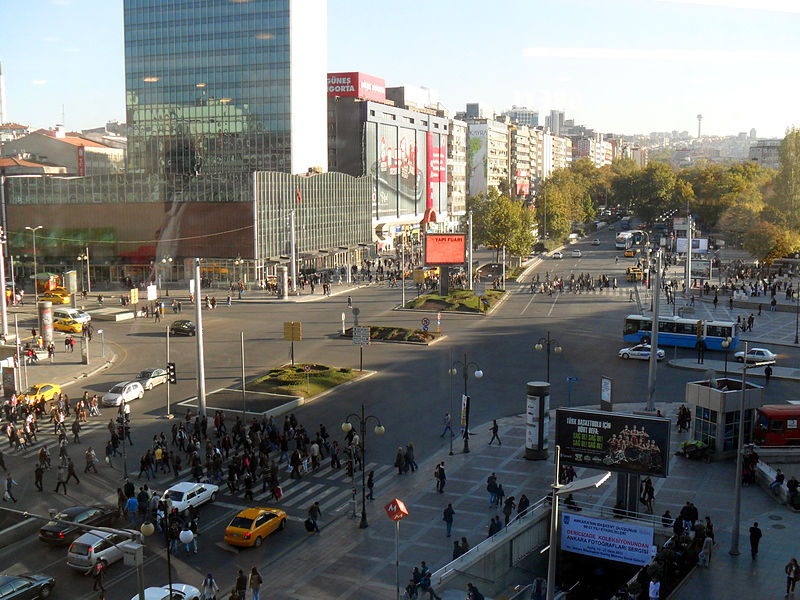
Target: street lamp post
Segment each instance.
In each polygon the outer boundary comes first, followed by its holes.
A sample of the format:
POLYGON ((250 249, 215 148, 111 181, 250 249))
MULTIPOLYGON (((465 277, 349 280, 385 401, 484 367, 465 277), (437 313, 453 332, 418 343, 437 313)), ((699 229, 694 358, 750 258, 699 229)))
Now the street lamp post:
POLYGON ((562 348, 557 340, 550 337, 550 331, 548 330, 546 338, 541 336, 533 348, 538 351, 546 350, 546 381, 550 383, 550 358, 551 350, 557 354, 562 353, 562 348))
MULTIPOLYGON (((166 256, 161 259, 162 266, 163 265, 167 273, 171 273, 171 266, 174 259, 170 256, 166 256)), ((162 275, 162 287, 166 288, 166 285, 163 280, 163 273, 162 275)), ((167 288, 165 291, 167 297, 170 294, 167 288)))
POLYGON ((98 333, 101 337, 101 357, 105 357, 104 348, 104 330, 99 328, 98 333))
POLYGON ((462 401, 464 404, 462 411, 464 415, 463 449, 463 453, 469 453, 469 429, 470 407, 470 399, 467 392, 468 380, 469 375, 468 372, 470 367, 474 367, 473 375, 477 379, 483 378, 483 372, 480 367, 476 362, 468 362, 466 352, 464 352, 464 361, 456 361, 452 363, 449 373, 452 376, 457 375, 459 366, 463 372, 464 388, 462 401))
POLYGON ((727 379, 728 362, 728 358, 729 348, 732 342, 732 337, 728 337, 722 341, 721 344, 724 354, 724 378, 727 379))
POLYGON ((555 473, 554 482, 551 486, 552 490, 552 503, 550 519, 550 532, 548 556, 548 563, 546 593, 546 600, 554 600, 558 535, 559 528, 558 519, 558 505, 560 496, 592 488, 598 488, 612 476, 610 471, 593 477, 577 480, 562 486, 559 481, 560 459, 560 446, 556 445, 555 458, 555 473))
POLYGON ((794 290, 793 293, 795 299, 796 305, 796 321, 795 336, 794 343, 796 346, 799 342, 798 333, 798 312, 800 309, 800 295, 797 290, 794 290))
POLYGON ((84 273, 83 264, 88 258, 82 253, 76 257, 79 264, 79 269, 80 275, 79 279, 80 283, 80 290, 86 289, 85 288, 84 273))
POLYGON ((37 231, 43 228, 43 226, 39 225, 34 227, 29 226, 25 226, 25 229, 32 232, 33 250, 34 274, 34 288, 35 302, 38 306, 38 272, 36 252, 36 231, 37 231))
POLYGON ((366 511, 366 486, 365 475, 366 465, 365 461, 366 447, 366 429, 367 423, 371 418, 377 423, 374 429, 375 435, 383 435, 385 432, 385 428, 381 423, 378 417, 371 415, 365 415, 365 408, 362 403, 360 416, 355 413, 349 414, 341 426, 343 432, 347 433, 352 430, 353 424, 349 421, 354 418, 358 420, 358 424, 361 436, 360 437, 362 484, 362 488, 361 492, 362 498, 362 506, 361 519, 359 527, 363 529, 368 527, 366 511))

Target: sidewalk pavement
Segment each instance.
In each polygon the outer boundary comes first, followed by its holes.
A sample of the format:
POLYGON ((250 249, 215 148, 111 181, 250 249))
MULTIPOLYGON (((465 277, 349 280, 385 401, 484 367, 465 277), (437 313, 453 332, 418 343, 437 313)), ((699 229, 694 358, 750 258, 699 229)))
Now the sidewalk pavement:
MULTIPOLYGON (((715 370, 720 377, 725 371, 725 362, 722 360, 713 360, 705 359, 703 363, 698 363, 695 358, 684 358, 680 359, 673 359, 668 361, 669 366, 680 369, 702 371, 715 370)), ((773 372, 770 379, 776 379, 794 381, 800 381, 800 369, 789 367, 773 366, 773 372)), ((729 360, 727 364, 727 372, 729 376, 741 377, 744 364, 734 360, 729 360)), ((754 368, 750 364, 747 374, 748 379, 756 378, 765 379, 763 367, 754 368)))
MULTIPOLYGON (((489 445, 489 423, 476 427, 470 440, 471 454, 461 454, 462 440, 454 439, 455 456, 448 456, 449 442, 442 438, 440 450, 420 463, 418 472, 400 475, 385 489, 375 489, 375 501, 368 504, 369 529, 359 530, 358 518, 340 517, 326 524, 321 535, 312 537, 294 551, 282 555, 269 565, 274 599, 296 600, 309 597, 394 599, 395 573, 394 525, 384 513, 383 507, 396 497, 404 501, 410 514, 400 524, 400 587, 406 585, 412 568, 424 560, 433 572, 451 560, 453 541, 465 536, 471 547, 486 538, 490 518, 503 512, 489 506, 485 479, 494 471, 507 494, 517 500, 524 492, 533 503, 547 494, 554 475, 552 457, 538 462, 523 459, 525 438, 524 414, 498 420, 503 446, 489 445), (444 493, 436 493, 432 471, 441 460, 446 464, 447 482, 444 493), (441 511, 452 502, 455 512, 452 537, 447 539, 441 511)), ((689 439, 689 433, 677 433, 672 429, 669 477, 655 480, 655 515, 661 515, 667 508, 676 515, 687 500, 698 506, 701 518, 709 515, 715 524, 717 547, 710 569, 693 574, 680 598, 729 598, 728 582, 753 578, 740 589, 765 590, 764 598, 778 597, 768 591, 780 587, 783 566, 796 550, 791 532, 800 528, 800 516, 780 505, 756 486, 742 489, 742 557, 720 556, 730 540, 735 463, 730 461, 707 464, 675 455, 682 441, 689 439), (764 533, 761 556, 751 564, 746 533, 753 520, 758 520, 764 533)), ((616 500, 616 486, 613 481, 596 490, 576 493, 576 500, 602 506, 610 513, 616 500)), ((657 403, 657 408, 675 421, 678 403, 657 403)), ((617 405, 618 412, 644 409, 644 404, 617 405)), ((597 474, 594 470, 577 468, 578 478, 597 474)), ((427 431, 420 435, 439 435, 440 431, 427 431)))

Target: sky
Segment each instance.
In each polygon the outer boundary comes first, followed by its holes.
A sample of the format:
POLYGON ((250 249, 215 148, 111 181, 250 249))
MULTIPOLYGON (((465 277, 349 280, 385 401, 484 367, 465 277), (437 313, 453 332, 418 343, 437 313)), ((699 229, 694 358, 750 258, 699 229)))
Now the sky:
MULTIPOLYGON (((419 85, 437 90, 441 103, 453 114, 470 102, 486 103, 499 112, 514 105, 540 110, 540 124, 550 109, 564 110, 568 119, 603 132, 629 134, 676 130, 697 133, 697 114, 703 114, 703 135, 730 135, 756 128, 759 137, 782 137, 788 127, 800 124, 797 100, 800 94, 800 0, 493 0, 405 0, 402 4, 371 0, 328 0, 328 71, 362 71, 384 78, 388 86, 419 85)), ((8 119, 36 128, 53 126, 64 118, 66 128, 76 130, 103 125, 107 120, 125 120, 123 25, 122 0, 0 0, 0 54, 6 86, 8 119)))

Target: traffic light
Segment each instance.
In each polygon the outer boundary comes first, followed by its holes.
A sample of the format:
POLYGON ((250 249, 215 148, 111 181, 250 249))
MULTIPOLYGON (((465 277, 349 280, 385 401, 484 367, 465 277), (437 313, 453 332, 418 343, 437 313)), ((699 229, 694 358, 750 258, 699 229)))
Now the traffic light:
POLYGON ((177 382, 176 366, 174 362, 168 362, 167 365, 168 376, 168 380, 170 384, 176 384, 177 382))

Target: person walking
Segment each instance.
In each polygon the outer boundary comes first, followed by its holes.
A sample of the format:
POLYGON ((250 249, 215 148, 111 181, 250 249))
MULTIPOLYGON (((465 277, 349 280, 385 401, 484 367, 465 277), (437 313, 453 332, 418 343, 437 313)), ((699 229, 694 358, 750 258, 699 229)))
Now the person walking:
POLYGON ((58 494, 59 488, 63 486, 64 494, 67 495, 67 488, 66 483, 68 476, 67 468, 64 464, 60 464, 57 468, 57 485, 54 491, 58 494))
POLYGON ((437 479, 437 491, 440 493, 444 493, 444 490, 446 482, 446 474, 444 461, 441 461, 435 472, 435 476, 437 479))
POLYGON ((660 582, 657 576, 653 576, 649 584, 649 600, 660 600, 660 582))
POLYGON ((765 385, 769 385, 770 378, 773 372, 773 370, 771 366, 767 365, 764 370, 765 381, 765 385))
POLYGON ((796 558, 792 558, 789 563, 785 567, 785 572, 787 576, 786 587, 786 596, 793 594, 798 580, 800 577, 800 566, 796 558))
POLYGON ((443 520, 446 524, 446 537, 451 537, 452 528, 454 520, 454 516, 455 512, 450 502, 447 506, 443 512, 443 520))
POLYGON ((319 502, 314 502, 308 510, 308 518, 312 521, 315 533, 320 533, 320 530, 318 526, 318 519, 321 518, 321 510, 319 502))
POLYGON ((405 453, 403 447, 398 447, 397 453, 395 458, 394 465, 398 470, 398 475, 401 475, 406 472, 407 469, 405 457, 405 453))
POLYGON ((374 470, 370 470, 369 475, 368 473, 367 484, 366 482, 368 492, 366 497, 371 501, 375 500, 373 495, 374 487, 374 470))
POLYGON ((440 436, 443 439, 445 435, 449 430, 451 437, 455 437, 454 436, 451 425, 451 416, 449 412, 445 412, 443 419, 443 430, 440 436))
POLYGON ((3 501, 11 501, 16 503, 17 501, 13 494, 12 490, 13 486, 18 485, 16 481, 13 478, 10 472, 7 475, 5 482, 5 487, 3 495, 3 501))
POLYGON ((93 591, 97 591, 106 592, 103 585, 104 573, 105 569, 104 568, 103 561, 98 560, 92 569, 92 574, 94 579, 93 586, 93 591))
POLYGON ((255 566, 253 566, 250 573, 249 578, 249 585, 251 592, 252 600, 259 600, 260 587, 263 582, 263 580, 259 572, 255 566))
POLYGON ((38 491, 43 492, 43 484, 42 480, 44 471, 42 463, 37 463, 34 472, 35 481, 35 485, 38 491))
POLYGON ((499 427, 495 418, 492 425, 490 430, 492 435, 489 441, 488 445, 491 445, 494 440, 497 440, 498 445, 502 445, 501 441, 498 435, 499 427))
POLYGON ((506 526, 509 524, 511 517, 516 506, 515 500, 514 496, 509 496, 505 501, 502 511, 505 518, 504 522, 506 526))
POLYGON ((240 599, 244 599, 245 597, 248 581, 248 577, 244 574, 242 569, 239 568, 235 584, 235 591, 240 599))
POLYGON ((704 539, 701 551, 698 557, 698 566, 710 567, 710 562, 711 554, 713 549, 714 541, 707 533, 704 539))
POLYGON ((201 586, 201 591, 202 591, 204 600, 216 600, 216 595, 220 589, 213 577, 211 573, 208 573, 201 586))
POLYGON ((412 442, 409 442, 406 447, 405 456, 405 470, 410 469, 412 473, 415 472, 418 466, 415 460, 414 446, 412 442))
POLYGON ((69 482, 71 478, 75 477, 74 478, 76 482, 76 486, 77 485, 81 484, 74 469, 74 464, 71 458, 67 458, 67 477, 66 482, 69 482))
POLYGON ((749 530, 749 535, 752 559, 756 559, 758 552, 760 540, 762 536, 762 532, 758 526, 758 522, 754 522, 754 524, 749 530))

